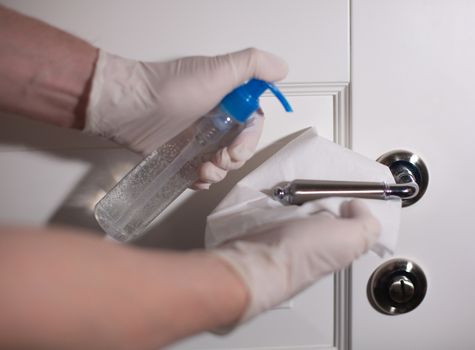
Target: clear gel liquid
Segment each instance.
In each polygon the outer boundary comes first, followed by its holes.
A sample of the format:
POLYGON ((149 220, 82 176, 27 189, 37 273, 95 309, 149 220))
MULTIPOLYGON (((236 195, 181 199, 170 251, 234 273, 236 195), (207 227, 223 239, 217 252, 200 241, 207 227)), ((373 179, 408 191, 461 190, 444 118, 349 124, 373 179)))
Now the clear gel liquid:
POLYGON ((151 222, 187 188, 198 179, 197 168, 204 162, 208 160, 220 148, 231 143, 244 126, 237 123, 217 109, 197 121, 197 122, 149 155, 126 175, 121 181, 99 201, 95 208, 95 218, 107 234, 120 241, 128 241, 138 237, 144 233, 151 222))

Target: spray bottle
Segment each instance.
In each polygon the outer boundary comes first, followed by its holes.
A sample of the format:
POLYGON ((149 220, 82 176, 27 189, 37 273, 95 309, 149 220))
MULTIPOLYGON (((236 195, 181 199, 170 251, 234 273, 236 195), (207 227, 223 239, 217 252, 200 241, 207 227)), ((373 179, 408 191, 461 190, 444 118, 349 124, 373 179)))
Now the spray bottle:
POLYGON ((277 97, 287 112, 292 112, 291 107, 285 98, 275 85, 261 80, 251 79, 225 96, 218 106, 209 113, 199 119, 188 128, 161 146, 145 158, 117 183, 95 206, 95 216, 97 221, 107 234, 118 241, 130 241, 144 234, 147 228, 156 217, 187 188, 198 179, 197 170, 201 164, 209 160, 221 148, 229 145, 251 119, 259 107, 258 99, 263 92, 268 89, 277 97))

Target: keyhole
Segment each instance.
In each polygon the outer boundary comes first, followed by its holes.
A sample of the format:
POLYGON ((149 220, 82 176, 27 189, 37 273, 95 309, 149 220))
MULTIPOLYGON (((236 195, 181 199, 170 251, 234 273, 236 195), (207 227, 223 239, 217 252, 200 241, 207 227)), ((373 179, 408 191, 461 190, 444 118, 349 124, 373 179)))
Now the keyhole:
POLYGON ((402 296, 405 297, 405 285, 404 280, 401 279, 400 281, 402 296))
POLYGON ((411 280, 404 276, 397 276, 389 286, 389 295, 392 300, 398 303, 404 303, 409 301, 413 297, 414 293, 414 286, 411 280))

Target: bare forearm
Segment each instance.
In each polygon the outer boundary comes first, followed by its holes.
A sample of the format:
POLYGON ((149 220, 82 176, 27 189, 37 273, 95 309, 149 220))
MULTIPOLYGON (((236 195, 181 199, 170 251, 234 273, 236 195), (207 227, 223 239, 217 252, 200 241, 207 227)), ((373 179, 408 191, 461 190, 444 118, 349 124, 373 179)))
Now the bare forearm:
POLYGON ((0 110, 21 114, 28 117, 66 127, 83 128, 89 85, 97 55, 97 49, 84 41, 35 19, 21 15, 0 5, 0 110))
POLYGON ((0 348, 30 348, 33 344, 37 348, 86 349, 156 349, 177 339, 202 331, 226 325, 238 319, 247 302, 247 295, 243 284, 224 264, 205 253, 171 253, 143 250, 106 242, 86 234, 72 234, 63 230, 39 232, 29 229, 4 230, 0 234, 0 310, 0 348))

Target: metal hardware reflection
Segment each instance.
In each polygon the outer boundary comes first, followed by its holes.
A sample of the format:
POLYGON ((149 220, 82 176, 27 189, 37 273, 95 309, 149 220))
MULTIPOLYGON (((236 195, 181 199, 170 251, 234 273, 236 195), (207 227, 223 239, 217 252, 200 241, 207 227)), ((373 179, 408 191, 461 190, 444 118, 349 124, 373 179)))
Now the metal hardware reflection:
POLYGON ((293 205, 300 205, 308 201, 331 197, 349 197, 386 200, 394 198, 401 198, 403 207, 411 205, 420 199, 425 192, 428 185, 428 173, 427 168, 421 158, 411 152, 403 151, 388 152, 377 160, 387 166, 388 166, 395 180, 395 184, 390 184, 382 182, 363 182, 299 179, 277 185, 272 190, 272 195, 274 199, 284 204, 293 205))
POLYGON ((427 291, 427 279, 421 267, 412 261, 405 259, 396 258, 388 261, 379 266, 372 274, 367 285, 367 296, 370 303, 376 311, 388 315, 397 315, 406 313, 415 309, 423 300, 427 291))
POLYGON ((404 199, 409 199, 413 198, 418 194, 419 188, 415 182, 404 184, 389 184, 382 182, 361 182, 339 181, 313 180, 295 180, 282 186, 278 186, 273 189, 273 197, 281 202, 285 204, 300 205, 308 201, 330 197, 349 197, 375 199, 381 199, 385 200, 398 197, 404 199))

